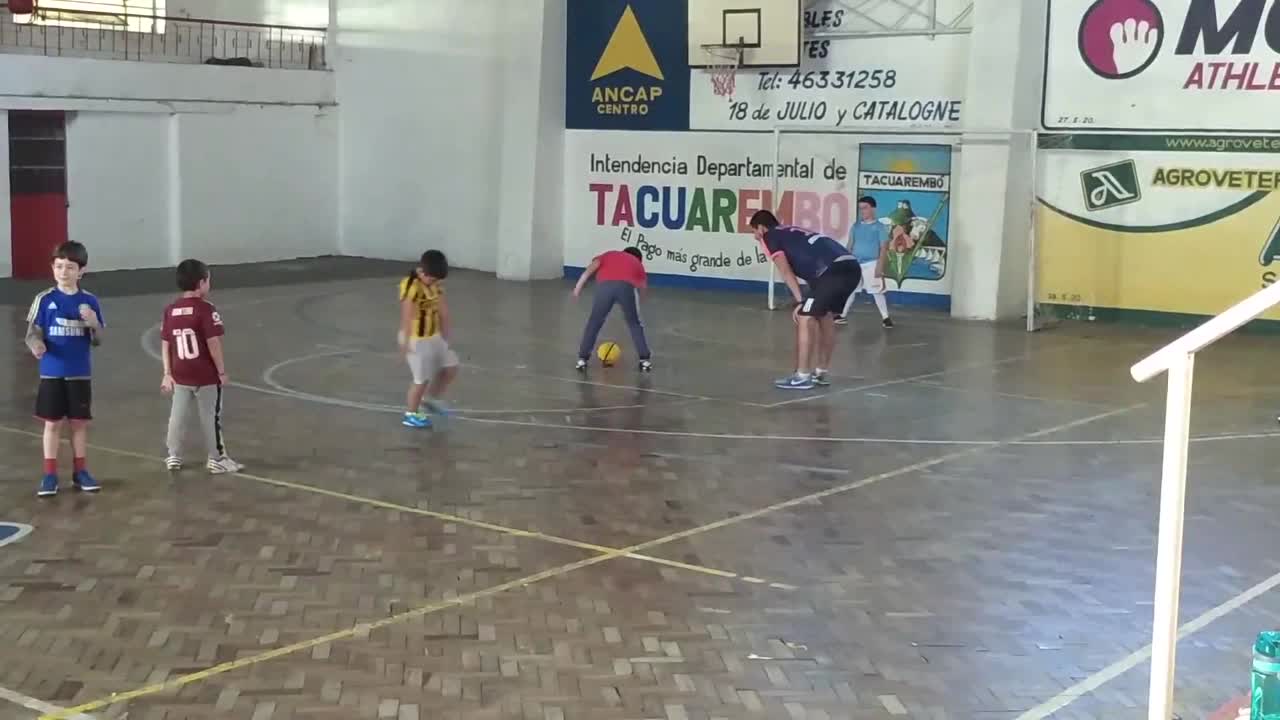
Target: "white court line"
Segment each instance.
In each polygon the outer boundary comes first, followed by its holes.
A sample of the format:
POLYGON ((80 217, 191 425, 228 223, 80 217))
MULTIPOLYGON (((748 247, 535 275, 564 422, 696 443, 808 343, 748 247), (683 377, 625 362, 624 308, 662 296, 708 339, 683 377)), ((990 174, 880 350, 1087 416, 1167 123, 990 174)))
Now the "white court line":
MULTIPOLYGON (((715 433, 605 427, 507 419, 468 417, 458 415, 456 419, 480 424, 516 426, 575 431, 734 441, 787 441, 844 444, 990 446, 996 445, 1032 447, 1045 446, 1103 446, 1150 445, 1162 443, 1162 438, 1141 438, 1094 440, 1029 440, 1002 442, 998 440, 887 438, 883 437, 809 436, 715 433)), ((232 381, 230 385, 262 394, 344 408, 383 413, 401 413, 402 407, 352 401, 293 390, 285 387, 273 388, 232 381)), ((1192 443, 1280 438, 1280 431, 1267 432, 1205 435, 1189 438, 1192 443)), ((140 343, 144 352, 154 359, 160 358, 147 341, 159 328, 155 326, 144 332, 140 343)), ((917 378, 906 378, 876 385, 841 390, 847 392, 881 386, 916 382, 917 378)), ((1015 362, 1025 356, 1018 356, 977 367, 1015 362)), ((571 412, 580 413, 590 412, 598 408, 575 408, 571 412)), ((972 368, 962 367, 930 375, 935 375, 972 368)), ((648 406, 616 406, 624 410, 648 406)), ((484 412, 497 414, 509 412, 489 410, 484 412)), ((673 407, 681 403, 674 403, 660 407, 673 407)))
MULTIPOLYGON (((20 693, 0 687, 0 699, 8 702, 45 715, 64 713, 66 709, 20 693)), ((96 720, 93 716, 82 714, 77 714, 70 717, 69 720, 96 720)))
MULTIPOLYGON (((358 354, 366 351, 344 349, 299 356, 283 360, 267 368, 262 374, 262 380, 268 386, 282 393, 307 394, 284 385, 275 380, 275 375, 279 370, 294 364, 330 357, 358 354)), ((643 408, 647 404, 623 404, 625 405, 582 407, 522 409, 480 409, 454 408, 452 412, 462 414, 524 414, 589 412, 643 408)), ((658 391, 653 391, 657 394, 677 397, 693 401, 711 400, 710 398, 658 391)), ((377 403, 369 403, 369 406, 401 412, 405 408, 377 403)), ((602 386, 646 392, 643 388, 626 388, 622 386, 602 386)), ((569 379, 563 382, 581 382, 569 379)))
MULTIPOLYGON (((506 419, 467 417, 459 415, 455 419, 480 424, 503 425, 575 431, 718 440, 749 441, 788 441, 842 444, 928 445, 974 446, 1086 446, 1149 445, 1162 443, 1160 438, 1141 439, 1012 441, 959 439, 921 439, 877 437, 809 436, 715 433, 657 430, 638 428, 620 428, 506 419)), ((380 413, 401 413, 402 407, 354 401, 302 392, 286 388, 273 388, 232 381, 232 386, 260 393, 294 400, 380 413)), ((1193 443, 1274 438, 1280 436, 1280 432, 1199 435, 1190 439, 1193 443)), ((153 359, 158 356, 148 345, 143 335, 143 348, 153 359)), ((586 412, 591 409, 578 409, 573 412, 586 412)))
POLYGON ((1098 407, 1112 407, 1110 404, 1058 398, 1050 398, 1038 396, 982 389, 956 387, 937 382, 920 380, 913 383, 929 387, 956 392, 998 396, 1007 398, 1050 403, 1068 404, 1098 407))
MULTIPOLYGON (((315 402, 350 408, 388 412, 403 412, 403 407, 384 404, 344 400, 328 396, 319 396, 292 389, 274 380, 274 375, 279 369, 291 364, 324 357, 369 352, 361 349, 337 348, 326 352, 289 358, 268 368, 263 374, 264 381, 271 387, 266 388, 231 380, 227 385, 266 394, 296 399, 305 399, 315 402)), ((558 413, 584 413, 653 407, 645 404, 624 404, 610 406, 522 409, 482 409, 454 408, 453 413, 480 414, 523 414, 558 413)), ((145 331, 140 338, 140 344, 145 353, 157 361, 161 360, 160 352, 152 347, 151 337, 157 334, 160 326, 156 325, 145 331)), ((658 391, 649 391, 642 388, 632 388, 625 386, 604 386, 619 389, 629 389, 684 398, 693 401, 715 399, 658 391)), ((672 407, 682 403, 672 403, 661 407, 672 407)), ((570 379, 564 382, 578 382, 570 379)))
MULTIPOLYGON (((692 400, 716 401, 750 405, 763 407, 755 403, 740 401, 735 399, 689 394, 630 385, 625 385, 592 381, 526 371, 523 367, 496 367, 480 365, 472 363, 461 363, 459 366, 492 372, 499 372, 523 377, 547 379, 562 383, 620 390, 625 390, 692 400)), ((400 357, 394 353, 372 351, 367 349, 318 344, 318 348, 334 352, 289 358, 276 366, 272 366, 272 370, 294 363, 333 355, 354 354, 367 354, 388 357, 400 357)), ((561 410, 466 410, 472 413, 514 413, 549 412, 568 412, 575 409, 561 410)))
POLYGON ((909 383, 962 371, 986 368, 992 368, 1021 361, 1030 357, 1030 352, 991 362, 977 363, 955 367, 944 370, 903 378, 868 384, 854 386, 831 392, 800 397, 765 405, 766 408, 774 408, 826 398, 834 397, 838 395, 909 383))
MULTIPOLYGON (((1042 720, 1067 707, 1079 699, 1091 693, 1150 658, 1152 648, 1149 644, 1119 660, 1067 689, 1043 703, 1019 715, 1015 720, 1042 720)), ((1258 597, 1280 586, 1280 572, 1209 610, 1182 626, 1178 633, 1178 640, 1182 640, 1198 632, 1215 621, 1242 607, 1258 597)))
POLYGON ((13 526, 18 528, 17 532, 0 540, 0 546, 15 543, 30 534, 33 529, 31 525, 20 523, 12 523, 6 522, 0 524, 1 525, 13 526))

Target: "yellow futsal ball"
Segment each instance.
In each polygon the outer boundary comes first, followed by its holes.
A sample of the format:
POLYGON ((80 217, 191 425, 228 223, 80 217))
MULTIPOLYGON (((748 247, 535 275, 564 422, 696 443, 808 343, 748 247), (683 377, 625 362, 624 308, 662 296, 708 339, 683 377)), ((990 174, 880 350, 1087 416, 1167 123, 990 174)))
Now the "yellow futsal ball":
POLYGON ((616 363, 621 357, 621 348, 617 343, 611 342, 603 342, 597 349, 597 355, 604 366, 610 366, 616 363))

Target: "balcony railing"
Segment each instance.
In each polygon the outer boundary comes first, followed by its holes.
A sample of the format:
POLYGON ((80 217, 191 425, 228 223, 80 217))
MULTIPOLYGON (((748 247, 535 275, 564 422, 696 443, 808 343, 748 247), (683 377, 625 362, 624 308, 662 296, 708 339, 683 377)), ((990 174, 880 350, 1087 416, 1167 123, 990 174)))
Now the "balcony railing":
POLYGON ((326 70, 326 29, 322 28, 221 21, 185 17, 80 11, 39 11, 31 15, 16 15, 9 12, 5 3, 0 2, 0 53, 34 54, 55 57, 70 57, 154 62, 229 65, 252 67, 317 70, 326 70))

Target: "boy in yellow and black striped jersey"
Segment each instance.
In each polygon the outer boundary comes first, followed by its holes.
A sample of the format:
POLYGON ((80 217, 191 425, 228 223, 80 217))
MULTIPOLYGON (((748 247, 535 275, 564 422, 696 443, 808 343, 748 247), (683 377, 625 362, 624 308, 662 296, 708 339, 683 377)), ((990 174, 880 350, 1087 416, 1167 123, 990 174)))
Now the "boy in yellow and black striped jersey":
POLYGON ((400 314, 398 345, 412 373, 412 383, 408 390, 406 408, 402 424, 414 428, 430 428, 433 422, 420 410, 425 400, 427 408, 438 415, 447 415, 447 408, 440 397, 456 375, 459 362, 458 356, 449 346, 450 318, 443 285, 449 269, 445 255, 437 250, 429 250, 422 255, 419 263, 399 285, 400 314))

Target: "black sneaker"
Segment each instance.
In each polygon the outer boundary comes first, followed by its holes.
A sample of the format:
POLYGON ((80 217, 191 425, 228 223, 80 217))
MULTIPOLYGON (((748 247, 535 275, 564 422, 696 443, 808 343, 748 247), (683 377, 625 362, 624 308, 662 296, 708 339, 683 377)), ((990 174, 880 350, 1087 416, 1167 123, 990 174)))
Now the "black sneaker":
POLYGON ((581 358, 576 361, 575 370, 581 372, 586 372, 588 365, 587 359, 581 359, 581 358))
POLYGON ((893 328, 895 323, 889 318, 884 318, 882 322, 882 326, 887 329, 893 328))
POLYGON ((643 373, 648 373, 652 371, 653 365, 651 361, 646 359, 639 361, 639 371, 643 373))

